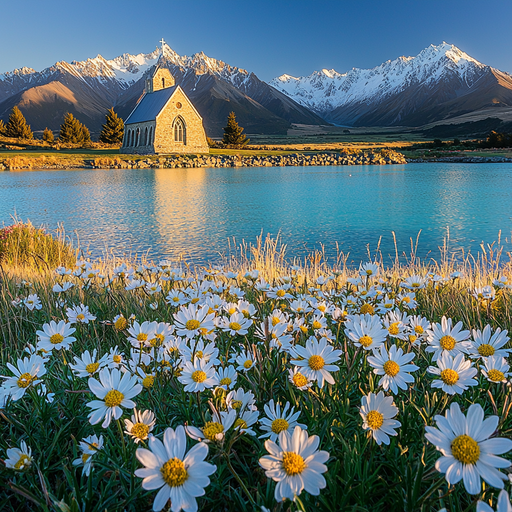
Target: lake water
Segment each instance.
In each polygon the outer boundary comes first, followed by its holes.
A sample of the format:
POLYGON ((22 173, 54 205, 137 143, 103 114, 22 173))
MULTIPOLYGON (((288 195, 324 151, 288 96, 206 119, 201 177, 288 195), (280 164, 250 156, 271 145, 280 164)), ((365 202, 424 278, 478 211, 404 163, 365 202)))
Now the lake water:
POLYGON ((100 256, 108 246, 118 255, 148 252, 152 258, 176 258, 180 253, 188 262, 201 263, 217 259, 228 251, 228 240, 255 242, 258 234, 280 235, 287 248, 287 255, 303 257, 323 244, 327 255, 333 259, 337 252, 336 243, 355 265, 367 258, 367 243, 373 252, 382 236, 380 247, 385 263, 390 263, 395 253, 392 232, 395 232, 399 251, 410 252, 410 237, 415 240, 421 230, 417 256, 439 258, 439 249, 449 230, 450 252, 477 251, 481 242, 490 243, 497 240, 500 230, 502 246, 511 251, 512 211, 512 164, 440 164, 377 166, 114 170, 25 171, 0 173, 0 222, 11 225, 14 212, 20 219, 53 229, 61 222, 69 235, 76 233, 82 247, 88 247, 92 256, 100 256))

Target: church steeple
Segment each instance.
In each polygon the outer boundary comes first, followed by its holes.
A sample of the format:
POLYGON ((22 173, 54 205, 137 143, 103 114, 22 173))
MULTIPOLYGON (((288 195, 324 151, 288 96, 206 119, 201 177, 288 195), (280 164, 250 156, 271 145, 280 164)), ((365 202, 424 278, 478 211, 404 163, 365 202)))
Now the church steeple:
POLYGON ((175 86, 175 79, 167 68, 162 67, 158 64, 150 78, 146 80, 145 91, 147 93, 151 93, 163 89, 175 86))

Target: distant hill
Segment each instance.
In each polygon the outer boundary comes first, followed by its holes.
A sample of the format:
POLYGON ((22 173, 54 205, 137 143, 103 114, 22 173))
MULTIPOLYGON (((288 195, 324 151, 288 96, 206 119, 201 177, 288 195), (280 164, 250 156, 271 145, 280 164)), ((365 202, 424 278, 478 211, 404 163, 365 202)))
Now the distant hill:
POLYGON ((190 57, 180 56, 165 44, 162 48, 148 54, 131 55, 125 54, 112 60, 106 60, 101 56, 81 62, 58 62, 53 66, 39 72, 29 68, 22 68, 0 75, 0 118, 6 120, 13 106, 17 104, 34 130, 43 130, 47 125, 50 129, 58 130, 65 113, 69 111, 88 126, 92 132, 99 132, 106 112, 112 105, 124 119, 128 116, 143 92, 145 77, 157 63, 169 68, 177 82, 190 97, 203 118, 208 136, 220 136, 229 112, 235 111, 239 123, 247 133, 285 134, 292 123, 316 125, 326 124, 322 118, 259 79, 255 74, 208 57, 203 52, 190 57))
POLYGON ((415 57, 401 57, 371 69, 353 69, 345 73, 324 69, 308 76, 296 78, 285 74, 272 80, 270 84, 296 101, 334 124, 352 126, 405 126, 414 127, 449 119, 480 110, 493 109, 492 117, 500 117, 500 110, 512 107, 512 76, 489 66, 482 64, 451 44, 443 43, 437 46, 432 45, 421 52, 415 57))

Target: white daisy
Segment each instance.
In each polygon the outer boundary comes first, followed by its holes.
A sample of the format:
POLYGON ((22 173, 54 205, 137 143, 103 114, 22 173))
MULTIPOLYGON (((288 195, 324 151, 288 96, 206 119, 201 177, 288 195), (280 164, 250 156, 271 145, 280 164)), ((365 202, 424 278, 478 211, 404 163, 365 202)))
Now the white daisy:
POLYGON ((511 350, 503 347, 506 345, 509 340, 507 330, 501 331, 499 326, 491 337, 491 327, 487 324, 483 331, 477 330, 472 330, 473 338, 467 345, 469 356, 474 359, 483 358, 491 356, 507 357, 511 350))
POLYGON ((446 474, 445 478, 451 486, 463 479, 466 490, 471 494, 478 494, 481 490, 481 478, 491 486, 503 489, 503 481, 507 481, 507 477, 496 468, 507 468, 511 465, 509 461, 497 456, 512 450, 512 440, 504 438, 488 438, 496 431, 499 421, 498 416, 491 416, 484 420, 484 412, 480 404, 473 404, 469 408, 466 416, 462 413, 458 404, 454 402, 443 417, 437 414, 434 418, 438 428, 427 426, 425 437, 444 455, 436 463, 436 470, 446 474))
POLYGON ((151 435, 149 441, 149 450, 139 447, 136 452, 136 458, 146 467, 135 470, 135 475, 144 479, 141 486, 147 490, 153 490, 160 489, 155 498, 153 505, 153 511, 158 512, 163 509, 170 499, 172 512, 178 512, 182 509, 186 512, 196 512, 198 508, 196 498, 204 494, 204 488, 210 484, 209 476, 216 471, 216 466, 203 461, 208 453, 208 446, 203 443, 198 443, 187 452, 187 441, 184 426, 178 426, 175 431, 171 428, 165 429, 163 442, 151 435))
POLYGON ((233 425, 234 430, 237 430, 244 434, 247 434, 251 436, 257 435, 251 427, 258 421, 259 416, 259 412, 256 410, 246 410, 241 413, 239 411, 239 417, 235 421, 233 425))
POLYGON ((219 380, 215 368, 211 362, 206 362, 205 360, 196 358, 193 362, 188 361, 183 364, 181 374, 177 379, 185 386, 184 389, 187 392, 200 392, 219 384, 219 380))
POLYGON ((105 418, 102 424, 102 428, 107 428, 113 418, 117 420, 122 416, 123 412, 121 407, 134 409, 135 403, 130 399, 138 395, 142 390, 142 386, 137 383, 137 377, 133 376, 127 371, 121 376, 121 372, 115 368, 111 371, 107 368, 103 368, 99 374, 100 382, 93 378, 89 378, 88 385, 91 390, 99 399, 85 404, 93 410, 89 415, 89 420, 92 425, 96 424, 103 418, 105 418))
POLYGON ((102 358, 98 358, 96 349, 94 349, 92 354, 87 350, 82 353, 81 357, 74 356, 75 364, 69 364, 69 366, 78 377, 87 378, 98 373, 103 368, 108 365, 108 355, 104 355, 102 358))
POLYGON ((22 398, 29 387, 34 387, 42 381, 38 378, 46 374, 46 370, 43 358, 37 355, 31 355, 30 358, 17 359, 17 367, 8 362, 6 365, 15 376, 0 376, 6 380, 3 382, 2 387, 9 395, 14 402, 22 398))
POLYGON ((338 371, 339 367, 332 363, 337 362, 342 352, 341 350, 334 350, 332 346, 328 342, 326 338, 321 338, 319 342, 315 337, 310 337, 305 347, 297 345, 292 349, 293 355, 302 359, 294 359, 291 361, 294 366, 300 367, 303 375, 312 380, 317 381, 320 388, 323 387, 324 381, 330 384, 334 384, 334 379, 330 373, 338 371))
POLYGON ((31 465, 33 461, 31 448, 26 445, 25 441, 21 441, 20 448, 10 448, 6 450, 7 455, 7 459, 4 461, 5 465, 8 469, 13 469, 17 471, 22 471, 28 469, 31 465))
POLYGON ((238 365, 235 369, 239 371, 246 372, 253 368, 256 362, 254 355, 250 352, 244 349, 237 357, 236 355, 235 361, 238 365))
POLYGON ((229 318, 225 317, 219 318, 217 325, 225 332, 229 333, 230 336, 241 335, 246 335, 248 331, 253 322, 252 320, 245 318, 244 314, 240 312, 236 312, 231 314, 229 318))
POLYGON ((381 345, 380 349, 373 349, 373 356, 368 356, 368 363, 374 368, 373 372, 378 375, 383 375, 378 384, 386 391, 390 388, 393 394, 398 393, 398 388, 406 390, 409 383, 413 383, 415 378, 408 373, 418 370, 420 368, 413 364, 408 364, 416 357, 414 352, 403 354, 403 350, 395 345, 392 345, 388 353, 384 345, 381 345))
POLYGON ((370 393, 366 396, 362 396, 361 403, 360 413, 363 419, 363 429, 370 429, 373 437, 379 446, 382 443, 389 445, 390 441, 389 436, 396 436, 397 434, 395 430, 401 426, 400 422, 392 419, 398 414, 398 409, 393 402, 393 397, 386 397, 381 390, 378 394, 370 393))
POLYGON ((238 375, 235 369, 231 364, 226 368, 220 368, 217 370, 219 381, 219 386, 226 390, 232 389, 235 385, 237 380, 238 375))
POLYGON ((246 409, 249 410, 257 410, 257 407, 255 405, 255 399, 254 394, 250 391, 246 392, 241 388, 231 391, 226 396, 225 400, 228 411, 232 409, 236 410, 240 412, 246 409))
POLYGON ((88 477, 92 468, 92 458, 97 452, 103 448, 104 441, 103 436, 97 437, 96 435, 92 435, 85 438, 83 438, 79 445, 83 455, 76 459, 71 463, 75 466, 83 465, 83 474, 88 477))
POLYGON ((460 353, 467 351, 467 343, 464 342, 469 338, 470 332, 467 330, 462 331, 462 322, 459 321, 456 325, 452 327, 452 319, 442 316, 441 324, 435 323, 432 324, 432 330, 427 339, 429 345, 426 349, 426 352, 434 352, 433 361, 436 362, 442 353, 449 353, 452 357, 460 353))
POLYGON ((38 310, 42 309, 42 305, 40 300, 37 294, 31 294, 26 297, 23 301, 23 303, 28 310, 33 311, 34 309, 38 310))
POLYGON ((292 435, 286 430, 282 431, 279 435, 277 444, 270 440, 265 441, 265 447, 270 454, 259 459, 259 464, 265 471, 266 476, 277 482, 275 493, 275 498, 279 503, 286 499, 295 500, 304 489, 311 495, 317 496, 326 485, 325 478, 321 475, 328 470, 324 463, 329 459, 329 453, 325 451, 318 451, 319 439, 316 435, 309 437, 307 432, 296 426, 292 435))
POLYGON ((510 367, 505 358, 500 356, 491 356, 483 359, 484 361, 485 369, 481 369, 482 374, 491 382, 496 383, 502 382, 505 383, 507 382, 507 378, 511 375, 509 371, 510 367))
POLYGON ((260 420, 261 428, 265 433, 258 438, 265 438, 269 437, 272 441, 276 441, 280 433, 285 430, 292 434, 295 427, 298 426, 307 431, 307 426, 303 424, 298 423, 297 420, 300 415, 300 411, 294 412, 294 407, 289 408, 291 403, 287 402, 282 410, 279 401, 276 405, 273 399, 271 399, 268 404, 265 404, 264 409, 266 416, 260 420))
POLYGON ((150 433, 153 429, 156 422, 155 415, 152 411, 146 410, 143 413, 134 408, 134 414, 132 415, 130 420, 126 419, 124 421, 126 429, 125 433, 131 436, 136 444, 147 439, 150 433))
POLYGON ((77 330, 63 320, 62 320, 57 323, 53 320, 49 323, 45 323, 41 330, 35 331, 39 338, 38 348, 48 351, 52 351, 53 349, 60 350, 61 348, 68 349, 72 342, 77 340, 71 335, 77 330))
POLYGON ((206 333, 215 329, 214 319, 215 317, 215 313, 209 313, 209 306, 198 307, 194 304, 190 304, 189 306, 182 306, 174 315, 175 323, 178 335, 189 338, 206 333))
POLYGON ((294 367, 293 369, 289 369, 289 380, 298 390, 305 391, 313 385, 313 381, 307 377, 300 371, 299 367, 294 367))
POLYGON ((154 339, 156 334, 157 322, 153 322, 145 321, 140 325, 136 320, 128 330, 128 340, 135 348, 139 348, 142 346, 150 346, 150 340, 154 339))
POLYGON ((95 320, 97 318, 91 314, 88 307, 82 304, 78 306, 74 306, 73 308, 67 308, 66 313, 68 320, 70 324, 78 323, 82 323, 87 324, 91 321, 95 320))
POLYGON ((186 432, 191 438, 199 441, 203 441, 207 443, 214 441, 223 442, 226 432, 233 426, 237 416, 236 410, 232 409, 227 412, 219 412, 215 410, 213 412, 211 421, 207 422, 201 429, 193 426, 186 426, 186 432))
POLYGON ((370 350, 379 347, 386 339, 388 332, 382 326, 380 318, 377 316, 373 316, 367 313, 363 315, 353 315, 349 316, 346 322, 344 331, 346 335, 357 347, 361 347, 365 350, 370 350))
POLYGON ((470 386, 474 386, 479 383, 473 377, 477 376, 477 369, 472 366, 474 364, 469 360, 465 360, 464 356, 461 352, 454 358, 447 352, 443 352, 437 361, 438 367, 429 366, 428 372, 440 376, 440 378, 433 381, 431 386, 435 388, 440 388, 447 393, 452 395, 456 394, 460 394, 470 386))

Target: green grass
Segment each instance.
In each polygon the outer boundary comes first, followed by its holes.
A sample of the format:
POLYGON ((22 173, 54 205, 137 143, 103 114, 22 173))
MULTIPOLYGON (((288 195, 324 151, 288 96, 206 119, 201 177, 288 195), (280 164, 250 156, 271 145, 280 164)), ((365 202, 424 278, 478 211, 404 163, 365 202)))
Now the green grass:
MULTIPOLYGON (((378 446, 363 428, 359 408, 363 394, 378 391, 378 378, 373 373, 366 356, 346 339, 343 323, 327 316, 333 345, 345 352, 339 360, 334 385, 313 386, 310 391, 299 391, 289 381, 290 356, 272 349, 253 332, 277 308, 294 318, 289 300, 269 299, 243 276, 247 270, 257 268, 263 278, 277 287, 282 276, 291 276, 291 295, 308 293, 319 275, 335 278, 322 288, 335 292, 331 302, 343 308, 343 298, 355 291, 346 279, 355 274, 340 262, 332 268, 323 263, 321 254, 312 255, 299 269, 290 267, 283 247, 269 239, 254 246, 242 246, 227 267, 236 273, 235 279, 212 275, 208 280, 240 287, 257 310, 249 335, 232 337, 218 328, 215 343, 224 362, 238 345, 257 352, 257 365, 247 373, 239 372, 237 387, 253 391, 261 416, 268 400, 288 402, 301 412, 298 421, 307 425, 309 434, 320 436, 320 449, 329 451, 327 486, 318 497, 301 494, 304 510, 387 512, 391 510, 436 511, 445 506, 452 512, 475 510, 476 498, 467 494, 462 483, 450 487, 434 467, 440 453, 424 438, 425 426, 433 424, 435 414, 443 414, 449 404, 457 401, 465 411, 471 403, 481 403, 486 415, 500 415, 499 436, 512 436, 512 421, 509 415, 510 389, 504 385, 490 384, 479 373, 477 386, 454 398, 430 387, 433 377, 426 371, 432 361, 423 344, 414 361, 420 367, 409 390, 394 395, 401 427, 389 445, 378 446)), ((136 446, 127 435, 121 435, 115 421, 107 429, 89 423, 87 403, 93 399, 86 380, 73 375, 69 363, 86 349, 103 355, 116 345, 126 357, 130 349, 126 331, 118 331, 111 322, 117 314, 134 315, 138 321, 163 321, 173 324, 177 309, 163 300, 170 289, 185 289, 187 283, 161 280, 162 272, 154 274, 141 268, 137 278, 162 284, 162 291, 150 296, 142 290, 125 291, 125 278, 117 277, 105 288, 115 262, 97 262, 95 266, 105 278, 65 277, 76 285, 60 297, 66 305, 58 305, 51 286, 64 279, 28 260, 24 265, 4 265, 0 293, 0 375, 11 375, 6 363, 15 363, 27 345, 36 341, 35 333, 45 322, 66 318, 65 307, 84 303, 96 317, 96 321, 78 326, 71 349, 53 354, 46 366, 48 372, 42 379, 55 398, 50 404, 30 388, 21 400, 9 403, 0 414, 0 457, 5 459, 5 450, 25 440, 32 449, 34 463, 28 471, 17 473, 0 465, 0 501, 3 511, 49 510, 76 511, 148 511, 157 492, 143 490, 134 470, 141 467, 135 456, 136 446), (92 473, 86 478, 71 462, 79 456, 78 441, 94 433, 105 436, 105 449, 95 455, 92 473), (32 311, 13 305, 12 300, 36 292, 43 308, 32 311)), ((491 248, 480 254, 479 259, 462 261, 457 267, 446 259, 430 267, 419 265, 413 257, 409 265, 392 267, 386 271, 386 293, 396 297, 402 277, 416 273, 425 275, 428 270, 445 275, 457 268, 464 272, 462 279, 448 280, 442 287, 429 284, 417 293, 418 307, 414 312, 438 323, 443 315, 464 323, 464 327, 481 329, 486 325, 512 330, 510 292, 500 290, 493 304, 478 303, 468 291, 479 285, 488 284, 501 273, 512 276, 510 265, 499 264, 500 253, 491 248)), ((252 502, 276 512, 301 510, 298 505, 276 503, 273 496, 275 483, 267 478, 257 462, 266 452, 262 439, 227 431, 225 444, 210 443, 207 461, 218 466, 204 497, 198 498, 199 508, 206 511, 259 511, 252 502)), ((186 423, 200 427, 209 419, 210 403, 223 409, 222 395, 206 391, 198 395, 186 393, 175 375, 179 365, 169 352, 170 369, 154 362, 140 368, 156 373, 155 383, 135 398, 139 410, 151 409, 158 419, 153 433, 161 438, 165 428, 186 423)), ((294 334, 294 343, 302 345, 315 333, 310 329, 294 334)), ((352 311, 358 312, 363 303, 376 303, 360 294, 352 311)), ((201 282, 202 269, 190 270, 191 284, 201 282)), ((409 344, 388 338, 387 344, 396 343, 406 351, 413 350, 409 344)), ((498 492, 487 486, 480 496, 489 499, 498 492)), ((226 291, 219 294, 230 303, 237 300, 226 291)), ((361 287, 361 292, 376 283, 370 279, 361 287)), ((312 326, 312 313, 306 314, 306 324, 312 326)))

